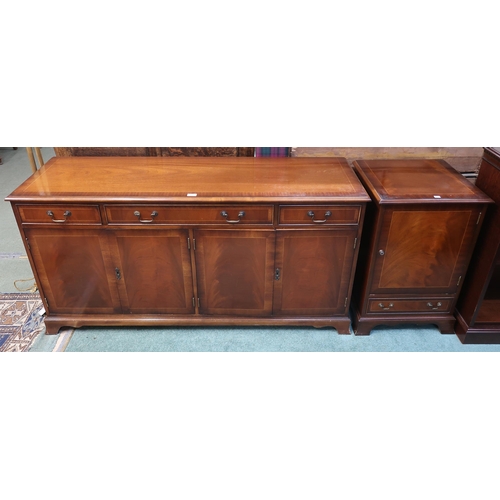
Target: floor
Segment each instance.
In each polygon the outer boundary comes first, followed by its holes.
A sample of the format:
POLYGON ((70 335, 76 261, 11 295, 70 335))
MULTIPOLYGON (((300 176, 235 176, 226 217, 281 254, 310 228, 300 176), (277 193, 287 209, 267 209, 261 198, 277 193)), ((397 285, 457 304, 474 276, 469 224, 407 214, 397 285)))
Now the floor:
MULTIPOLYGON (((39 335, 33 345, 30 352, 51 352, 55 351, 80 352, 475 352, 500 352, 500 345, 462 345, 455 335, 442 335, 433 325, 426 327, 376 327, 369 336, 339 335, 332 329, 266 327, 262 328, 243 327, 237 328, 232 327, 190 328, 186 327, 166 328, 85 328, 61 331, 58 335, 39 335)), ((0 292, 7 293, 27 289, 33 285, 33 275, 9 204, 1 200, 0 205, 0 292)), ((26 150, 21 147, 16 150, 9 148, 0 148, 3 163, 0 167, 0 196, 2 200, 32 174, 26 150)), ((42 155, 45 162, 54 156, 54 148, 42 148, 42 155)))

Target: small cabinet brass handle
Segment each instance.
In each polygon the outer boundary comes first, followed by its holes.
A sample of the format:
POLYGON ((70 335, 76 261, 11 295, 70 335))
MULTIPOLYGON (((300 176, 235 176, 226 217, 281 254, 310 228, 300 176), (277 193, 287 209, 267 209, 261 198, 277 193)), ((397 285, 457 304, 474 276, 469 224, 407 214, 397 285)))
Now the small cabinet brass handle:
POLYGON ((434 310, 435 310, 439 309, 442 305, 442 303, 441 302, 437 302, 436 306, 435 308, 431 302, 429 302, 428 301, 427 306, 433 309, 434 310))
POLYGON ((158 212, 156 211, 152 211, 151 215, 151 219, 141 219, 141 214, 139 211, 135 211, 134 214, 139 220, 139 222, 144 223, 152 223, 155 217, 158 216, 158 212))
POLYGON ((64 219, 54 219, 54 215, 53 211, 49 210, 46 212, 48 216, 50 216, 53 222, 58 223, 62 223, 66 222, 67 218, 71 216, 71 211, 68 211, 68 210, 63 213, 64 219))
POLYGON ((245 211, 240 211, 238 214, 238 219, 236 220, 232 220, 228 219, 229 214, 225 211, 221 211, 220 214, 221 216, 225 218, 227 223, 236 224, 240 222, 242 217, 246 216, 245 215, 245 211))
POLYGON ((394 305, 393 303, 389 303, 389 306, 387 307, 385 307, 383 303, 379 303, 378 306, 384 310, 390 310, 394 305))
POLYGON ((379 254, 382 256, 386 255, 385 254, 384 250, 380 249, 382 250, 379 250, 379 254))
POLYGON ((308 211, 307 214, 312 220, 313 223, 323 223, 327 222, 327 218, 331 216, 332 214, 332 212, 330 211, 326 211, 324 215, 324 219, 320 220, 318 220, 314 219, 315 215, 316 214, 312 211, 308 211))

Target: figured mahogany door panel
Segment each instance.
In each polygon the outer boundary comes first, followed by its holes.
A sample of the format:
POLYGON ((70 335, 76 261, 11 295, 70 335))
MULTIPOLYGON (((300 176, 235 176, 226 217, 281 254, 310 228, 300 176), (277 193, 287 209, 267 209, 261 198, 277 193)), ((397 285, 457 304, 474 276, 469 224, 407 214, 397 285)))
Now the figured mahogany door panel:
POLYGON ((371 289, 371 293, 391 293, 395 292, 404 294, 419 293, 455 293, 459 285, 459 280, 463 275, 472 250, 480 209, 470 205, 464 208, 434 209, 417 208, 409 209, 390 209, 385 211, 383 226, 378 244, 374 251, 375 265, 371 289))
POLYGON ((164 230, 160 231, 152 230, 136 230, 112 231, 113 242, 116 255, 115 264, 119 274, 119 288, 125 311, 140 314, 190 314, 194 313, 192 274, 188 240, 189 234, 187 230, 164 230))
POLYGON ((329 230, 325 231, 315 230, 310 231, 304 230, 278 231, 276 246, 276 267, 279 277, 275 282, 274 305, 274 314, 285 315, 324 315, 345 314, 348 306, 348 291, 352 274, 355 238, 357 234, 357 229, 350 230, 329 230))
POLYGON ((31 250, 31 255, 36 268, 42 289, 41 291, 47 299, 49 304, 49 313, 74 314, 107 314, 120 311, 118 292, 111 273, 106 263, 109 252, 105 238, 100 230, 94 229, 80 229, 24 228, 31 250))
POLYGON ((233 230, 195 230, 195 250, 200 314, 213 314, 263 316, 272 314, 272 298, 273 290, 275 234, 274 230, 254 230, 237 229, 233 230))

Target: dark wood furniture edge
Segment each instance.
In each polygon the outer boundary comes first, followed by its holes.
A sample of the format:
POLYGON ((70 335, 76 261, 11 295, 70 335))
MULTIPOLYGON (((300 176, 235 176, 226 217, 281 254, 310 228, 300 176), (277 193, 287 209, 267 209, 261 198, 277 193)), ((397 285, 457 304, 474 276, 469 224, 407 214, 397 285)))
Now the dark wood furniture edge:
MULTIPOLYGON (((493 272, 493 265, 487 266, 483 263, 494 262, 500 247, 500 240, 498 236, 500 230, 498 214, 500 200, 498 196, 498 191, 488 189, 489 195, 495 197, 496 206, 488 209, 480 235, 480 245, 474 252, 472 262, 464 281, 464 289, 458 300, 455 312, 456 321, 455 332, 457 336, 463 344, 500 344, 500 323, 475 322, 487 289, 486 283, 489 283, 493 272)), ((484 152, 481 163, 487 164, 497 171, 499 170, 500 148, 484 147, 484 152)), ((478 185, 481 186, 483 179, 482 174, 478 185)), ((485 189, 490 185, 486 184, 485 189)))
POLYGON ((479 323, 468 328, 467 324, 460 313, 456 311, 456 317, 455 332, 462 344, 500 344, 500 324, 491 324, 479 323))

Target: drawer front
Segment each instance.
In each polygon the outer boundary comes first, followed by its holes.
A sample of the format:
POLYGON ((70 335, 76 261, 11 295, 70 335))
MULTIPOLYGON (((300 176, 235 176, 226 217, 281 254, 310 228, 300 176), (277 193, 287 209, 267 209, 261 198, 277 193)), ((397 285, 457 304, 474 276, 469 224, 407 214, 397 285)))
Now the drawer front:
POLYGON ((273 205, 257 206, 176 206, 146 205, 106 205, 105 210, 107 218, 109 224, 136 224, 140 225, 169 224, 175 225, 198 224, 219 224, 231 226, 255 224, 260 225, 271 225, 273 221, 273 205))
POLYGON ((433 314, 442 312, 443 313, 450 311, 453 299, 448 297, 449 298, 406 299, 384 298, 370 299, 368 306, 368 313, 422 313, 433 314))
POLYGON ((310 225, 314 226, 325 225, 349 225, 358 224, 362 207, 358 205, 317 205, 315 206, 280 206, 279 215, 279 225, 310 225))
POLYGON ((63 205, 47 204, 42 205, 17 205, 23 223, 34 223, 65 224, 70 225, 77 224, 101 224, 101 216, 97 205, 77 205, 67 204, 63 205))

